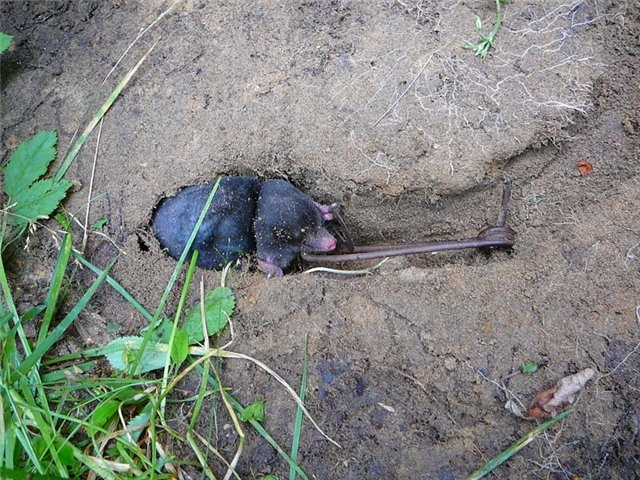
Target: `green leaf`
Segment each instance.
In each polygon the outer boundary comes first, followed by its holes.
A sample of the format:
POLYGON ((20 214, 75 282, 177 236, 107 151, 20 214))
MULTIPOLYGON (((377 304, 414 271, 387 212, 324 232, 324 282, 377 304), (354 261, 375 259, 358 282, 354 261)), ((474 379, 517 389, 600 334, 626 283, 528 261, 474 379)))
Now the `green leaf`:
POLYGON ((475 25, 476 29, 478 32, 482 32, 482 21, 480 17, 481 16, 476 16, 475 25))
MULTIPOLYGON (((227 287, 219 287, 207 293, 204 300, 205 306, 205 313, 207 332, 209 336, 216 334, 222 330, 226 325, 235 308, 235 297, 233 291, 227 287)), ((197 304, 187 312, 183 328, 187 332, 190 345, 200 342, 204 339, 200 310, 200 304, 197 304)))
POLYGON ((90 424, 87 428, 87 433, 92 437, 99 433, 107 422, 110 420, 117 411, 120 405, 120 402, 113 400, 107 400, 100 403, 93 411, 91 417, 90 424))
MULTIPOLYGON (((131 337, 117 338, 104 347, 98 350, 99 353, 105 356, 113 368, 120 371, 126 371, 138 354, 143 341, 141 337, 131 337)), ((139 374, 154 370, 163 368, 168 350, 168 344, 152 342, 147 342, 146 347, 140 358, 139 364, 136 370, 136 374, 139 374)))
POLYGON ((4 52, 9 46, 13 38, 13 36, 0 32, 0 54, 4 52))
POLYGON ((57 182, 51 179, 44 179, 36 182, 29 187, 24 189, 17 194, 11 196, 11 202, 15 204, 11 210, 13 214, 10 218, 12 224, 19 225, 24 225, 35 221, 41 218, 46 218, 57 209, 61 201, 65 198, 67 190, 71 187, 72 183, 66 180, 62 180, 57 182))
POLYGON ((247 422, 253 420, 260 421, 264 420, 265 412, 265 400, 259 400, 247 406, 242 412, 240 417, 243 422, 247 422))
POLYGON ((56 151, 57 135, 55 131, 43 131, 38 133, 31 138, 22 142, 10 156, 4 167, 4 190, 11 198, 11 202, 16 201, 16 197, 46 173, 50 163, 55 159, 56 151))
MULTIPOLYGON (((167 317, 163 317, 157 324, 150 338, 151 340, 162 343, 169 343, 171 335, 173 328, 173 322, 167 317)), ((149 327, 146 327, 141 330, 143 334, 148 331, 149 327)))
POLYGON ((126 388, 118 389, 117 393, 116 398, 122 402, 122 403, 127 405, 139 403, 141 398, 144 394, 140 389, 131 387, 126 388))
POLYGON ((10 220, 12 224, 22 226, 42 218, 46 218, 55 211, 71 186, 71 182, 64 180, 55 181, 51 179, 39 180, 46 172, 51 162, 55 159, 56 151, 57 135, 55 131, 44 131, 38 133, 31 138, 21 143, 9 157, 3 169, 4 175, 4 191, 9 197, 9 203, 12 207, 10 220))
POLYGON ((189 352, 189 342, 188 333, 183 329, 178 329, 175 334, 174 339, 172 346, 171 353, 171 358, 174 363, 179 365, 185 360, 189 352))
POLYGON ((58 440, 56 443, 59 457, 62 464, 68 467, 77 467, 78 463, 74 456, 74 450, 70 443, 66 440, 58 440))
POLYGON ((530 374, 534 373, 538 370, 539 366, 537 362, 533 361, 529 361, 521 365, 520 368, 521 373, 526 374, 530 374))
POLYGON ((152 410, 153 410, 151 402, 147 402, 143 409, 139 414, 134 417, 127 423, 127 427, 130 432, 126 435, 122 435, 121 438, 125 441, 129 441, 129 437, 135 442, 139 439, 141 435, 145 432, 143 426, 148 426, 151 416, 152 410))
POLYGON ((105 217, 96 221, 92 226, 93 229, 97 230, 101 230, 108 224, 109 220, 109 219, 105 217))

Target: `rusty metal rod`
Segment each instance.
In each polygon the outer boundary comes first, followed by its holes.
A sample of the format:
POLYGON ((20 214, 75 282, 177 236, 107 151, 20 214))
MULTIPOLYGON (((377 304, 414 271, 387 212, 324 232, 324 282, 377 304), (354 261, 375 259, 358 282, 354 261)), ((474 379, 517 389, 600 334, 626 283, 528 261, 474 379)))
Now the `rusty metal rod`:
MULTIPOLYGON (((329 253, 323 254, 318 254, 302 252, 302 258, 309 262, 344 262, 365 260, 388 257, 474 248, 485 248, 496 247, 509 248, 514 245, 516 233, 513 229, 505 225, 507 220, 511 181, 510 177, 505 177, 503 183, 503 192, 501 202, 501 207, 496 226, 487 227, 480 232, 477 237, 464 240, 452 240, 415 242, 387 245, 366 246, 354 247, 352 253, 334 254, 329 253)), ((346 230, 346 226, 340 217, 341 224, 346 230)))
POLYGON ((474 248, 505 247, 513 247, 515 239, 515 233, 510 227, 490 227, 482 232, 478 237, 465 240, 453 240, 379 246, 356 247, 354 253, 340 254, 320 254, 302 253, 302 258, 309 262, 342 262, 366 260, 379 258, 454 250, 474 248))

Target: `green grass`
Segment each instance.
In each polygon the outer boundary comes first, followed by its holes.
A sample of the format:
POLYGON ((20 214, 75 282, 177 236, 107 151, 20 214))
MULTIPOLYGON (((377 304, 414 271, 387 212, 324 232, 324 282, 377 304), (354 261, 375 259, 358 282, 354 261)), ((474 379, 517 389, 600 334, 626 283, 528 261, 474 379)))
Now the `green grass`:
MULTIPOLYGON (((239 359, 252 362, 269 373, 288 390, 300 411, 309 416, 301 400, 286 383, 268 367, 252 357, 228 350, 228 346, 210 347, 208 339, 224 330, 235 307, 233 292, 224 283, 206 294, 201 284, 201 302, 182 315, 193 278, 197 254, 191 259, 173 320, 163 315, 170 292, 175 287, 186 258, 184 252, 169 279, 160 303, 152 314, 109 274, 116 258, 104 269, 98 268, 73 249, 73 237, 64 218, 58 215, 58 220, 67 231, 63 237, 46 299, 23 314, 17 311, 3 261, 0 257, 0 284, 3 296, 0 306, 0 326, 3 363, 0 375, 0 398, 3 407, 0 433, 7 439, 0 447, 0 467, 15 475, 31 473, 53 477, 84 477, 91 472, 103 478, 164 478, 183 467, 166 446, 176 442, 191 450, 198 462, 196 469, 214 479, 211 463, 221 465, 226 471, 226 478, 238 477, 234 470, 241 456, 245 437, 240 419, 257 430, 281 455, 294 473, 305 479, 309 478, 261 424, 260 403, 243 407, 223 386, 219 371, 222 359, 239 359), (99 287, 114 288, 149 325, 139 337, 118 338, 107 345, 64 356, 52 356, 52 350, 86 308, 99 287), (212 406, 216 401, 224 403, 239 436, 238 450, 230 461, 216 449, 210 432, 205 436, 197 430, 195 421, 207 401, 212 406), (193 413, 186 432, 178 432, 168 424, 172 414, 167 405, 178 383, 191 373, 200 376, 200 387, 195 397, 182 400, 193 413), (62 292, 70 286, 74 259, 96 274, 94 282, 67 311, 59 309, 62 292), (95 376, 99 357, 108 358, 112 368, 110 375, 95 376), (28 339, 23 326, 28 322, 38 322, 37 339, 28 339), (149 374, 156 371, 163 372, 159 378, 149 374)), ((216 183, 186 248, 187 252, 216 192, 216 183)), ((8 226, 8 216, 4 215, 0 251, 8 226)))
POLYGON ((484 59, 486 58, 489 52, 494 46, 495 38, 501 26, 503 19, 503 11, 502 7, 507 4, 507 0, 495 0, 496 10, 496 19, 491 30, 488 34, 484 34, 484 30, 482 20, 480 16, 476 16, 475 23, 476 30, 480 38, 473 44, 468 42, 463 45, 463 48, 468 49, 472 49, 476 55, 484 59))
MULTIPOLYGON (((290 456, 293 462, 297 461, 299 447, 302 428, 303 412, 301 407, 299 406, 296 411, 296 412, 290 456)), ((304 340, 304 358, 303 369, 301 379, 300 391, 299 395, 302 402, 304 401, 307 385, 308 355, 308 334, 306 334, 304 340)), ((295 480, 297 473, 292 464, 289 473, 289 480, 295 480)))
POLYGON ((4 52, 9 46, 13 38, 12 36, 2 32, 0 32, 0 54, 4 52))
POLYGON ((56 212, 72 184, 64 177, 81 148, 150 52, 150 49, 121 80, 92 118, 51 177, 46 173, 57 155, 57 133, 43 130, 21 144, 3 164, 4 184, 7 201, 1 213, 0 252, 6 253, 9 243, 15 249, 25 241, 24 236, 53 214, 58 226, 50 231, 58 236, 59 252, 50 276, 46 299, 23 312, 16 308, 17 289, 5 268, 5 255, 0 255, 0 405, 2 409, 0 421, 0 476, 8 478, 85 478, 92 475, 102 478, 172 478, 186 466, 215 479, 214 469, 224 471, 224 478, 239 478, 236 469, 245 446, 245 428, 252 428, 276 450, 289 467, 291 478, 309 479, 296 460, 304 415, 321 432, 302 402, 306 386, 306 340, 302 388, 299 395, 268 366, 249 355, 231 351, 228 345, 219 346, 219 335, 227 329, 235 308, 234 292, 225 285, 227 272, 223 272, 221 285, 207 293, 200 282, 200 303, 187 309, 187 294, 192 290, 197 252, 186 265, 188 250, 214 197, 218 184, 214 186, 180 260, 169 277, 159 302, 150 312, 110 274, 117 257, 105 268, 97 267, 84 257, 71 229, 71 221, 56 212), (228 382, 220 374, 222 362, 234 360, 250 361, 271 375, 289 393, 297 409, 290 456, 263 424, 266 398, 244 406, 231 395, 228 382), (82 317, 98 289, 113 288, 125 301, 130 311, 121 314, 129 319, 132 312, 148 325, 138 336, 119 337, 106 345, 62 355, 54 353, 74 323, 82 317), (230 418, 239 439, 233 454, 217 449, 213 417, 206 432, 201 432, 203 411, 221 411, 230 418), (188 398, 180 398, 175 388, 188 376, 199 381, 198 391, 188 398), (79 291, 74 276, 80 266, 96 274, 90 287, 79 291), (178 431, 173 423, 175 410, 191 411, 191 419, 178 431), (176 306, 167 304, 172 290, 180 288, 180 297, 176 306), (35 335, 27 336, 27 323, 35 325, 35 335), (178 284, 185 267, 184 282, 178 284), (171 319, 164 312, 175 311, 171 319), (111 367, 105 368, 105 358, 111 367))
POLYGON ((465 480, 477 480, 487 475, 500 465, 508 460, 540 435, 565 418, 571 414, 574 410, 570 409, 560 413, 553 418, 539 425, 524 435, 503 451, 491 459, 485 464, 469 475, 465 480))

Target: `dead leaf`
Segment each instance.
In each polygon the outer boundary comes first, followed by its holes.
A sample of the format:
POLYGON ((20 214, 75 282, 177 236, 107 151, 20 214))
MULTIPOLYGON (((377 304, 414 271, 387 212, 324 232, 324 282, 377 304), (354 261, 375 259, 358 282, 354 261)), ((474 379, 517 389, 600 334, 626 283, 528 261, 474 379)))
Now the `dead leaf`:
POLYGON ((586 176, 592 173, 593 171, 593 167, 591 163, 585 161, 581 161, 577 163, 577 167, 579 172, 582 177, 586 176))
POLYGON ((577 394, 583 389, 585 385, 595 374, 595 369, 587 368, 580 371, 575 374, 564 377, 558 381, 554 387, 543 391, 537 394, 532 403, 524 418, 530 419, 548 416, 554 416, 560 411, 566 407, 573 405, 577 394))

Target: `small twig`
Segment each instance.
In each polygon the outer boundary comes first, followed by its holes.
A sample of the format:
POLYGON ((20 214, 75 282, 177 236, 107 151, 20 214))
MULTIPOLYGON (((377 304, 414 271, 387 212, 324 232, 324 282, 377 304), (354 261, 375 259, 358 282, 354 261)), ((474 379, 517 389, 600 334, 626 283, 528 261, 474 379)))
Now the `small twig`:
POLYGON ((426 68, 430 61, 433 56, 432 54, 422 67, 419 72, 411 82, 405 90, 394 102, 382 115, 376 122, 372 124, 372 127, 376 127, 398 104, 401 100, 404 97, 417 81, 422 74, 426 68))
POLYGON ((66 155, 62 163, 58 168, 53 178, 55 181, 59 181, 66 173, 86 140, 100 120, 106 113, 127 84, 154 49, 157 43, 157 40, 143 55, 135 66, 124 76, 120 82, 101 106, 98 111, 91 119, 89 123, 85 128, 80 136, 75 142, 73 146, 66 155))
POLYGON ((633 251, 639 247, 640 247, 640 242, 637 243, 627 250, 626 254, 626 258, 629 260, 636 260, 639 258, 634 254, 632 253, 633 251))
MULTIPOLYGON (((629 358, 640 348, 640 343, 638 343, 624 358, 624 359, 615 366, 612 370, 605 374, 599 377, 598 380, 599 381, 602 379, 612 375, 619 368, 626 363, 629 358)), ((639 315, 638 313, 638 309, 640 309, 640 307, 639 306, 636 310, 637 317, 639 315)))
MULTIPOLYGON (((123 255, 127 255, 126 251, 121 248, 110 236, 98 230, 95 230, 91 233, 94 235, 100 236, 102 237, 112 244, 113 247, 118 250, 119 253, 123 255)), ((69 212, 68 213, 73 222, 77 223, 80 227, 84 229, 84 226, 80 220, 76 216, 69 212)), ((56 238, 55 236, 60 233, 50 229, 48 229, 52 234, 56 238)), ((74 249, 79 255, 83 255, 83 253, 75 249, 74 249)))
POLYGON ((163 12, 150 24, 146 28, 142 29, 133 41, 126 49, 105 77, 102 83, 103 86, 108 79, 118 66, 127 54, 132 47, 155 25, 171 11, 181 0, 177 0, 171 5, 163 12))
POLYGON ((80 251, 84 254, 88 238, 88 230, 90 210, 91 201, 93 189, 93 185, 94 181, 99 148, 104 117, 101 117, 98 129, 96 145, 95 149, 89 186, 88 190, 87 203, 85 215, 85 221, 83 226, 82 224, 83 232, 83 237, 80 251))
POLYGON ((501 208, 496 225, 499 226, 505 226, 507 221, 508 213, 508 209, 511 192, 511 184, 512 180, 510 176, 506 175, 503 179, 503 190, 501 204, 501 208))

